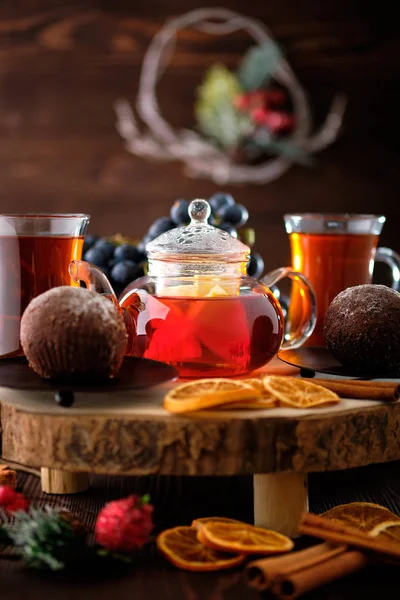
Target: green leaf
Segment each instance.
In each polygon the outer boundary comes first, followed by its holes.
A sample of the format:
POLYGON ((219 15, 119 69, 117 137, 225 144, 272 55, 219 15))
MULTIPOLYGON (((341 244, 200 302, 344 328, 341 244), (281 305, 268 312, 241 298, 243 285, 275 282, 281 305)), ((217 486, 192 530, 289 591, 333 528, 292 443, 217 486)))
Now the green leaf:
POLYGON ((217 142, 225 149, 230 149, 237 145, 243 134, 250 127, 249 118, 240 114, 235 108, 233 103, 235 98, 242 93, 237 77, 222 65, 215 65, 207 71, 204 81, 197 91, 198 98, 195 107, 195 115, 200 129, 205 136, 217 142))
POLYGON ((272 136, 267 129, 258 129, 251 138, 246 141, 245 149, 249 155, 258 156, 265 151, 275 155, 285 157, 296 163, 306 166, 312 166, 313 162, 312 157, 292 141, 288 139, 278 139, 272 136))
POLYGON ((104 548, 96 548, 95 552, 98 557, 108 559, 111 561, 117 561, 122 563, 131 564, 133 560, 133 557, 125 554, 118 553, 112 552, 104 548))
POLYGON ((275 73, 282 56, 281 50, 275 43, 271 41, 260 46, 252 47, 246 54, 238 70, 238 79, 244 91, 257 90, 267 85, 275 73))
POLYGON ((314 161, 312 157, 308 154, 301 148, 294 143, 288 140, 275 140, 269 144, 269 150, 273 153, 287 158, 296 163, 309 167, 313 165, 314 161))

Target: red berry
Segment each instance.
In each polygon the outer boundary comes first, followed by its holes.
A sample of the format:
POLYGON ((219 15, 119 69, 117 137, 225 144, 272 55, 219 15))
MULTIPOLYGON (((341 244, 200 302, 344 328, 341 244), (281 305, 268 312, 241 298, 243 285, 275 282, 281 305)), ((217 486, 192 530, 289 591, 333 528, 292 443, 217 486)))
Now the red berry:
POLYGON ((267 116, 268 112, 265 108, 259 107, 260 108, 256 108, 251 111, 251 116, 254 122, 259 125, 265 125, 266 123, 267 116))
POLYGON ((238 110, 243 111, 251 111, 257 108, 265 106, 266 91, 256 90, 238 96, 233 100, 234 105, 238 110))
POLYGON ((10 488, 6 486, 0 486, 0 506, 3 506, 7 512, 11 514, 16 512, 21 511, 27 512, 29 508, 29 500, 22 494, 16 492, 10 488))
POLYGON ((13 489, 7 486, 0 486, 0 506, 5 507, 10 503, 14 501, 17 494, 13 489))
POLYGON ((250 99, 250 107, 253 108, 262 107, 265 105, 266 91, 257 90, 249 93, 250 99))
POLYGON ((265 99, 268 106, 275 106, 280 105, 284 103, 286 99, 286 95, 284 91, 280 89, 270 89, 265 91, 265 99))
POLYGON ((107 549, 114 552, 130 552, 139 548, 146 543, 153 528, 152 516, 153 508, 150 504, 144 504, 139 496, 132 495, 127 498, 108 503, 100 512, 96 521, 95 530, 96 541, 101 545, 107 549))
POLYGON ((274 132, 278 132, 285 131, 289 130, 293 128, 295 123, 293 116, 287 113, 275 111, 270 111, 266 113, 265 119, 265 123, 268 128, 274 132))

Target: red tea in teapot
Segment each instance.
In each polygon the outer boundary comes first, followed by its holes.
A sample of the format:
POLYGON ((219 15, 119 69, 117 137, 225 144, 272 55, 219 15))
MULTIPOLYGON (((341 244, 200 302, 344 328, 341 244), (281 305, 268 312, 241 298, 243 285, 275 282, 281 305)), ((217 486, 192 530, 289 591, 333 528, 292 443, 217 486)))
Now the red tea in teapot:
POLYGON ((13 356, 23 353, 20 349, 19 336, 20 317, 31 300, 33 298, 53 287, 72 284, 68 269, 70 261, 81 257, 84 237, 41 235, 24 236, 20 235, 0 236, 0 357, 13 356))
POLYGON ((130 311, 137 320, 137 328, 135 344, 132 354, 139 353, 146 358, 162 361, 175 366, 183 378, 237 376, 259 368, 273 358, 280 348, 283 332, 283 318, 279 307, 275 310, 276 301, 271 299, 272 293, 265 294, 257 293, 232 297, 225 296, 208 298, 200 297, 169 297, 151 296, 138 291, 145 308, 138 315, 132 307, 133 297, 129 296, 122 302, 122 306, 130 311))

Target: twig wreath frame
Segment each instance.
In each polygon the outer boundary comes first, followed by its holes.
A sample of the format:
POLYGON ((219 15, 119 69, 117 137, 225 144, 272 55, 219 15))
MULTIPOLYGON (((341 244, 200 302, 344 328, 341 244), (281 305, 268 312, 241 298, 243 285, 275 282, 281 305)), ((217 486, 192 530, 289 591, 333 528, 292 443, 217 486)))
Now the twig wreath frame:
MULTIPOLYGON (((282 156, 273 157, 258 165, 236 164, 227 153, 217 148, 200 134, 188 129, 174 130, 162 116, 156 95, 157 84, 164 73, 175 46, 177 31, 187 28, 194 28, 212 35, 225 35, 244 29, 260 47, 274 39, 266 26, 261 22, 224 8, 206 8, 191 11, 183 15, 169 19, 153 38, 143 60, 136 105, 136 113, 146 127, 142 133, 131 106, 126 99, 119 99, 114 103, 117 119, 116 128, 125 142, 127 150, 134 155, 164 160, 178 160, 184 163, 188 176, 195 178, 208 178, 220 185, 249 183, 264 184, 275 180, 285 173, 295 162, 289 158, 282 156)), ((273 78, 286 89, 292 102, 296 125, 291 138, 298 147, 309 154, 314 154, 324 149, 335 141, 340 131, 347 102, 343 95, 335 96, 324 123, 317 132, 313 132, 313 121, 306 94, 286 59, 281 57, 273 78)))

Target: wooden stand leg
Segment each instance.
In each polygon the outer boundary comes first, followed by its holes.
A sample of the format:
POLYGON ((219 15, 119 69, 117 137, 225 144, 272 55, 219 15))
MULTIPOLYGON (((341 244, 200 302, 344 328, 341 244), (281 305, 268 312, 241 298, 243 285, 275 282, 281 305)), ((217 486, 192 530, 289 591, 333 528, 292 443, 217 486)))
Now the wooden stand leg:
POLYGON ((272 529, 290 537, 296 537, 298 534, 298 526, 302 516, 308 509, 307 475, 302 473, 276 473, 272 474, 258 474, 254 475, 254 521, 256 526, 272 529))
POLYGON ((87 473, 73 473, 55 469, 41 468, 41 483, 42 491, 49 494, 73 494, 85 491, 89 488, 89 478, 87 473))

